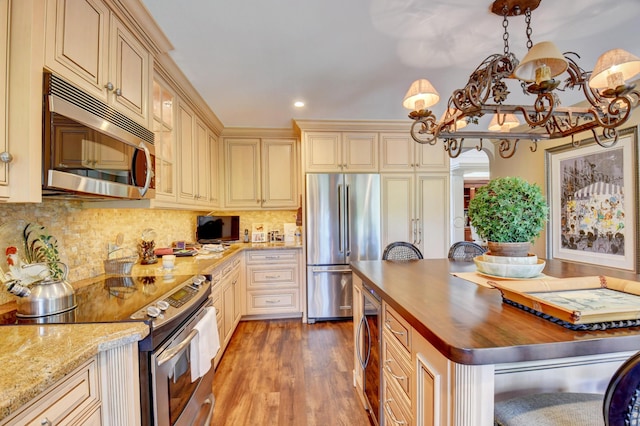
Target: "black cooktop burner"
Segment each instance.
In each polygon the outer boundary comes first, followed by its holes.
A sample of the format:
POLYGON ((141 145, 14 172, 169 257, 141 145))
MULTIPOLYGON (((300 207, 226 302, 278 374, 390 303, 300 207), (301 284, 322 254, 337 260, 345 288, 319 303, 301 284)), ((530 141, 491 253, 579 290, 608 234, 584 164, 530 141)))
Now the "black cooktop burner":
MULTIPOLYGON (((35 318, 17 318, 14 324, 55 323, 93 323, 108 322, 131 321, 131 315, 160 298, 175 288, 180 286, 190 279, 192 275, 179 275, 175 276, 146 276, 142 277, 120 276, 107 276, 85 286, 76 289, 77 307, 64 313, 35 318)), ((140 318, 145 320, 150 318, 140 318)))

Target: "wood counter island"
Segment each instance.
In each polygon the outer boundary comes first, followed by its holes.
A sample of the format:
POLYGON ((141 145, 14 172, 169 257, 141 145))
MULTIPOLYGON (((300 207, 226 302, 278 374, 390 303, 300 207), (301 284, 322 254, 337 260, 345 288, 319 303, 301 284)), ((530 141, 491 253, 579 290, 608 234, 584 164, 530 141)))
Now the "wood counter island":
MULTIPOLYGON (((438 259, 404 262, 380 261, 352 262, 354 301, 364 285, 377 293, 382 299, 382 339, 381 364, 383 372, 381 411, 388 425, 401 418, 409 424, 464 425, 493 425, 493 401, 524 393, 550 391, 574 391, 603 392, 613 372, 627 358, 640 349, 640 327, 622 328, 598 331, 574 331, 502 302, 501 292, 452 275, 457 272, 475 272, 475 263, 438 259), (406 353, 409 377, 402 379, 398 369, 394 370, 394 354, 402 353, 402 345, 406 353), (403 327, 407 330, 407 338, 400 338, 404 332, 403 327)), ((543 272, 550 277, 562 278, 601 275, 639 281, 640 276, 623 271, 552 260, 548 262, 543 272)), ((362 372, 356 359, 354 375, 356 386, 360 387, 362 372)), ((354 302, 354 325, 358 323, 357 311, 363 309, 354 302)))

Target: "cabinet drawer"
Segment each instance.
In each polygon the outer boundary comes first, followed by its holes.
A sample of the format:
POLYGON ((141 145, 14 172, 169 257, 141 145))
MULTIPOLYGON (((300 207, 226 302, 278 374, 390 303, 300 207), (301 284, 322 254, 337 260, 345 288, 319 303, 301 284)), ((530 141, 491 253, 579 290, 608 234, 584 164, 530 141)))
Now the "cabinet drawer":
POLYGON ((296 312, 300 311, 298 302, 299 298, 299 293, 297 289, 290 290, 285 290, 277 292, 261 292, 249 291, 247 295, 247 313, 250 314, 275 313, 284 312, 296 312))
POLYGON ((411 350, 411 341, 410 326, 406 320, 405 320, 389 306, 385 302, 383 311, 384 319, 384 327, 410 354, 411 350))
POLYGON ((97 383, 97 369, 95 360, 92 360, 65 379, 44 393, 39 399, 23 408, 21 412, 6 424, 11 425, 27 425, 40 426, 48 420, 50 424, 63 425, 71 424, 101 403, 97 383))
POLYGON ((247 281, 247 289, 269 288, 286 287, 298 286, 297 280, 298 274, 298 270, 297 263, 293 265, 259 266, 249 266, 247 269, 248 274, 247 281))
POLYGON ((395 340, 389 337, 389 333, 384 333, 383 340, 382 367, 389 378, 389 380, 395 382, 399 388, 403 391, 408 401, 410 401, 410 395, 413 378, 412 371, 410 365, 410 360, 404 350, 399 348, 395 340))
POLYGON ((218 285, 220 284, 222 277, 222 270, 220 269, 216 269, 212 274, 211 278, 211 282, 212 290, 218 285))
POLYGON ((276 262, 285 262, 289 263, 293 262, 297 262, 297 250, 254 250, 252 251, 248 251, 247 256, 247 264, 252 264, 259 263, 263 264, 268 263, 268 264, 276 262))
POLYGON ((390 378, 389 374, 385 371, 383 374, 383 379, 382 400, 381 402, 384 420, 383 424, 387 426, 392 426, 396 425, 409 426, 413 424, 411 410, 408 406, 406 401, 390 378))

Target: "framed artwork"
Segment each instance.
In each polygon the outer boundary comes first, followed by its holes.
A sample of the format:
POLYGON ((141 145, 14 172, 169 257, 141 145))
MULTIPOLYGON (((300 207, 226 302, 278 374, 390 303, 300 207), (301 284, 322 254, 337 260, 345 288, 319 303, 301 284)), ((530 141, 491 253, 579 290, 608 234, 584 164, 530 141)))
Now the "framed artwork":
POLYGON ((571 143, 545 150, 545 165, 547 173, 547 194, 550 211, 549 222, 547 226, 547 253, 550 258, 580 262, 638 272, 638 182, 638 133, 636 127, 620 131, 617 144, 609 148, 600 147, 593 138, 581 141, 577 148, 571 143))

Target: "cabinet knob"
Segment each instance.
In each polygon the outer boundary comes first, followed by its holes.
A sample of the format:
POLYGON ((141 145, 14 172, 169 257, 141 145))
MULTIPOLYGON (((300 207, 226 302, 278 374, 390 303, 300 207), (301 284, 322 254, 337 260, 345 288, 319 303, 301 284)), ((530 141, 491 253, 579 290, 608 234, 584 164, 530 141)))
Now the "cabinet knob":
POLYGON ((0 153, 0 161, 7 164, 12 162, 13 158, 13 157, 9 152, 5 151, 5 152, 0 153))
POLYGON ((113 91, 114 89, 114 85, 110 82, 106 82, 108 83, 103 86, 109 91, 113 91))
POLYGON ((52 425, 51 421, 47 418, 46 417, 42 419, 40 424, 44 426, 50 426, 52 425))
POLYGON ((115 95, 119 97, 120 96, 122 96, 122 92, 120 88, 116 88, 114 94, 115 92, 115 95))

